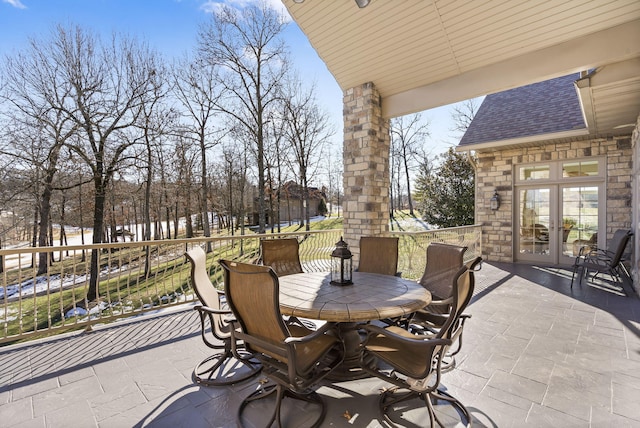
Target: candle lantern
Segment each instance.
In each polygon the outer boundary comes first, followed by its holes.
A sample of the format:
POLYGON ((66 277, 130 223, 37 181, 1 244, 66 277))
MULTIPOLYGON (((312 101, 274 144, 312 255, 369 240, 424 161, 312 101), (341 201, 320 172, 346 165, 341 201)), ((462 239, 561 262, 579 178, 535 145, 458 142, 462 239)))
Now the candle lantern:
POLYGON ((491 197, 490 202, 490 209, 496 211, 494 210, 498 210, 500 206, 500 197, 496 190, 494 190, 494 195, 491 197))
POLYGON ((341 237, 331 255, 331 279, 330 283, 334 285, 339 285, 341 286, 353 284, 352 279, 352 255, 346 243, 341 237))

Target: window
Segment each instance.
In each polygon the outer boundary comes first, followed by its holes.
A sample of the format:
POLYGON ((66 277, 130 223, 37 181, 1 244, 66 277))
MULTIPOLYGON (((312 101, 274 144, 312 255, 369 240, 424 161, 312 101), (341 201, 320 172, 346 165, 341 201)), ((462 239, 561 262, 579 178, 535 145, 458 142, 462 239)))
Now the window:
POLYGON ((519 180, 529 180, 550 179, 550 169, 549 165, 535 165, 533 166, 526 166, 520 167, 520 173, 519 180))
POLYGON ((563 163, 562 170, 562 178, 568 178, 590 176, 599 176, 599 162, 596 160, 588 160, 590 161, 567 162, 563 163))
POLYGON ((584 180, 589 181, 596 179, 604 179, 606 170, 604 158, 593 158, 581 160, 566 160, 537 164, 520 165, 516 166, 515 176, 516 184, 523 185, 527 183, 531 184, 532 181, 549 183, 554 182, 558 183, 570 181, 580 182, 584 180))

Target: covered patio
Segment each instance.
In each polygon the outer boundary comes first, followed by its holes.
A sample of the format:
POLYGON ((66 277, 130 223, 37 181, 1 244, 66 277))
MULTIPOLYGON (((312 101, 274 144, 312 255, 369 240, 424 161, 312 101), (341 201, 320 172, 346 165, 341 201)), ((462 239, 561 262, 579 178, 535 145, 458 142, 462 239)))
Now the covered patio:
MULTIPOLYGON (((595 284, 584 282, 570 288, 571 270, 486 262, 477 276, 475 296, 468 310, 473 316, 468 324, 458 369, 444 375, 443 385, 466 405, 473 417, 474 426, 500 426, 631 427, 640 425, 640 307, 637 297, 624 297, 624 292, 604 279, 595 284)), ((0 409, 3 427, 61 426, 74 427, 100 426, 105 427, 157 426, 222 427, 235 426, 236 410, 241 400, 259 385, 260 376, 230 387, 201 387, 191 382, 191 373, 195 364, 210 352, 200 340, 197 314, 188 306, 154 317, 140 317, 94 328, 91 333, 74 333, 28 343, 0 348, 0 409)), ((377 399, 381 389, 388 386, 379 379, 369 379, 331 384, 327 382, 317 391, 327 399, 328 411, 323 426, 378 427, 377 399)), ((421 410, 405 413, 406 426, 422 426, 421 410)), ((460 422, 446 418, 448 427, 460 422)), ((260 417, 256 417, 254 426, 260 426, 260 417)), ((292 412, 299 417, 305 412, 292 412)))
MULTIPOLYGON (((511 223, 518 201, 511 178, 520 168, 529 164, 575 158, 579 161, 599 156, 610 161, 606 183, 606 203, 602 203, 600 231, 599 246, 604 247, 617 228, 635 231, 630 264, 637 294, 640 259, 639 213, 640 157, 640 3, 632 0, 523 2, 421 1, 387 2, 378 0, 331 3, 314 0, 282 0, 289 12, 343 90, 344 138, 344 239, 355 249, 358 236, 386 234, 389 222, 389 119, 485 95, 494 94, 575 73, 581 76, 573 89, 580 98, 579 115, 584 126, 550 134, 533 115, 525 117, 537 129, 525 138, 503 138, 491 143, 511 148, 537 148, 525 153, 510 153, 503 158, 496 155, 495 146, 488 148, 478 163, 476 190, 476 221, 483 229, 483 259, 494 261, 518 261, 517 250, 511 239, 515 228, 511 223), (589 146, 584 140, 624 147, 626 151, 621 155, 589 146), (503 200, 502 209, 490 210, 489 200, 497 190, 503 200), (556 146, 537 147, 542 135, 556 146), (626 168, 619 179, 615 174, 622 166, 626 168)), ((554 254, 553 260, 540 263, 567 265, 567 260, 558 260, 554 254)), ((562 229, 551 226, 554 238, 559 239, 562 229)), ((470 150, 480 151, 481 147, 471 145, 470 150)))

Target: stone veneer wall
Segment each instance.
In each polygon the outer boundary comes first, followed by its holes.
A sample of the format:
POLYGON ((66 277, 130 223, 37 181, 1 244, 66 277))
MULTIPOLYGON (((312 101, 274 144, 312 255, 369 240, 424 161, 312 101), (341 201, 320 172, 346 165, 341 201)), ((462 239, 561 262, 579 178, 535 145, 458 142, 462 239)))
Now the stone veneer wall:
POLYGON ((382 118, 381 98, 374 84, 369 82, 345 91, 343 100, 344 104, 344 145, 343 149, 344 169, 343 179, 344 191, 343 207, 344 219, 343 227, 345 240, 349 245, 357 264, 359 249, 359 240, 360 236, 380 235, 389 231, 389 155, 390 145, 389 120, 382 118))
POLYGON ((514 166, 520 164, 570 159, 585 158, 592 156, 606 156, 607 162, 606 193, 607 204, 606 223, 608 240, 617 228, 630 228, 632 220, 632 192, 631 185, 632 163, 632 146, 630 136, 620 138, 598 139, 550 144, 542 144, 538 146, 486 151, 478 153, 476 189, 476 221, 482 224, 482 247, 484 260, 508 262, 514 261, 513 246, 513 236, 514 166), (501 200, 499 211, 490 211, 489 201, 493 193, 496 188, 501 200))

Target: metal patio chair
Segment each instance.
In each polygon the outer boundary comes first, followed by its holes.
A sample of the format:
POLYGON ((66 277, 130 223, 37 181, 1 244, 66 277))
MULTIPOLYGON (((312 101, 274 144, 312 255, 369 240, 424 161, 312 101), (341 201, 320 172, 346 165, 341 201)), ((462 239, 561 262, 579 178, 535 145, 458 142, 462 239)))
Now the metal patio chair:
POLYGON ((471 423, 470 414, 463 404, 440 386, 443 360, 453 342, 458 330, 462 328, 459 321, 466 301, 472 292, 470 271, 464 266, 453 276, 454 286, 452 309, 442 327, 432 336, 416 335, 398 326, 390 326, 385 328, 372 324, 363 325, 361 331, 367 334, 362 344, 361 365, 366 372, 393 384, 394 387, 384 390, 380 396, 379 409, 387 423, 396 426, 390 414, 397 408, 400 413, 409 406, 405 401, 419 399, 427 408, 431 425, 435 422, 443 426, 434 408, 434 404, 443 401, 450 404, 467 428, 471 423))
POLYGON ((191 283, 201 303, 193 308, 199 313, 201 325, 201 334, 205 345, 213 349, 222 351, 210 356, 198 363, 193 372, 192 377, 196 383, 211 386, 217 386, 233 384, 247 379, 259 372, 261 368, 259 361, 253 360, 250 354, 237 347, 236 357, 232 352, 232 343, 231 326, 227 320, 232 314, 231 310, 223 307, 222 300, 224 296, 223 292, 215 288, 210 279, 206 267, 206 254, 202 248, 196 246, 184 254, 191 264, 191 283))
POLYGON ((464 264, 464 255, 468 248, 464 246, 433 242, 427 247, 426 254, 426 263, 425 270, 419 282, 424 287, 431 292, 432 298, 431 304, 426 308, 429 312, 446 314, 450 311, 452 287, 452 280, 458 271, 464 264))
POLYGON ((273 268, 278 277, 303 272, 299 256, 299 244, 297 238, 284 238, 282 239, 262 239, 261 245, 262 264, 273 268))
MULTIPOLYGON (((246 347, 263 364, 263 374, 274 383, 267 385, 262 384, 242 401, 238 411, 238 425, 243 426, 242 415, 253 402, 275 396, 275 407, 264 426, 270 426, 275 422, 278 426, 282 426, 282 417, 285 413, 290 425, 310 424, 314 427, 320 426, 326 413, 324 400, 314 391, 319 382, 341 364, 344 358, 344 344, 337 335, 335 324, 328 322, 315 331, 307 329, 303 324, 285 324, 279 308, 279 282, 277 276, 271 267, 221 260, 220 263, 224 269, 225 281, 225 292, 229 305, 235 316, 235 328, 231 330, 235 343, 242 341, 246 347), (285 397, 319 405, 319 415, 314 417, 312 423, 308 414, 299 414, 297 405, 289 412, 282 412, 285 397)), ((259 412, 264 409, 263 405, 257 407, 259 412)))
POLYGON ((594 248, 589 246, 582 247, 574 262, 571 285, 572 288, 575 277, 577 271, 581 269, 579 283, 582 283, 582 276, 588 276, 589 271, 594 272, 592 282, 600 272, 609 274, 614 281, 622 281, 621 275, 625 273, 629 279, 630 277, 629 273, 623 263, 623 255, 628 242, 633 234, 631 230, 617 229, 614 234, 608 245, 607 249, 594 248))
MULTIPOLYGON (((447 322, 456 296, 452 295, 443 301, 448 305, 448 313, 436 312, 431 312, 429 309, 430 305, 421 310, 415 312, 407 323, 409 331, 417 334, 421 334, 435 337, 447 322)), ((442 364, 442 371, 445 372, 452 370, 456 365, 456 361, 455 357, 460 351, 462 347, 462 338, 465 322, 472 316, 469 314, 462 313, 457 321, 458 325, 454 330, 454 334, 448 338, 452 339, 452 345, 444 356, 442 364)), ((464 311, 470 302, 475 288, 475 273, 481 269, 482 257, 476 257, 465 265, 469 273, 469 291, 462 302, 457 302, 458 310, 464 311)), ((452 292, 456 291, 455 275, 450 279, 452 282, 452 292)), ((443 309, 439 306, 438 310, 443 309)))
POLYGON ((360 238, 359 245, 360 251, 358 267, 358 272, 364 272, 399 276, 402 274, 397 271, 398 261, 398 248, 399 238, 395 237, 389 237, 368 236, 360 238))

